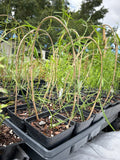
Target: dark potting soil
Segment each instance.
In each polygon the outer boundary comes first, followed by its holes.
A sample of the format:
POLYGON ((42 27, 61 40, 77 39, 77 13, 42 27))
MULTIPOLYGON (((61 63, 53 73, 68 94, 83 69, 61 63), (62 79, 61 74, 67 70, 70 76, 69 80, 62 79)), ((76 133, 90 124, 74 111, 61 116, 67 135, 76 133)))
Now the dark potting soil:
MULTIPOLYGON (((118 100, 120 100, 114 97, 110 99, 108 97, 107 103, 112 103, 113 104, 118 100)), ((96 105, 99 106, 100 106, 100 103, 103 105, 107 97, 101 97, 100 102, 101 103, 97 102, 96 101, 96 105)), ((89 104, 91 103, 92 105, 95 101, 96 97, 92 97, 87 101, 85 102, 89 104)))
POLYGON ((113 99, 117 100, 115 101, 120 101, 120 94, 115 94, 117 95, 113 95, 113 99))
MULTIPOLYGON (((29 108, 31 109, 18 110, 17 112, 17 116, 22 119, 25 119, 31 116, 35 115, 35 113, 34 108, 29 108)), ((41 113, 41 109, 37 111, 39 112, 37 113, 41 113)))
MULTIPOLYGON (((75 114, 72 120, 76 122, 82 122, 80 115, 81 114, 75 114)), ((60 112, 60 114, 68 118, 71 117, 71 112, 67 111, 65 112, 60 112)), ((84 118, 86 119, 85 116, 84 118)))
POLYGON ((24 105, 25 103, 25 101, 21 100, 17 100, 17 105, 24 105))
MULTIPOLYGON (((7 104, 9 106, 15 105, 15 102, 12 98, 12 100, 8 98, 8 100, 5 96, 6 99, 1 99, 0 103, 5 104, 7 104)), ((24 100, 17 100, 17 106, 21 105, 26 104, 24 100)))
POLYGON ((67 129, 67 125, 64 123, 62 123, 56 126, 55 124, 59 123, 59 120, 58 120, 54 118, 52 119, 52 123, 53 127, 51 127, 51 123, 50 118, 51 120, 50 116, 48 117, 44 117, 39 119, 39 121, 35 120, 37 121, 30 122, 32 123, 30 124, 40 132, 46 136, 49 137, 54 137, 54 136, 59 134, 67 129))
POLYGON ((12 129, 4 124, 3 123, 0 127, 0 148, 2 146, 6 146, 10 144, 20 142, 21 140, 13 131, 12 129))
MULTIPOLYGON (((107 104, 111 103, 112 104, 116 103, 118 100, 117 98, 113 97, 110 99, 109 97, 106 103, 107 104)), ((102 99, 103 105, 106 99, 106 97, 103 97, 102 99)))
MULTIPOLYGON (((20 99, 18 99, 17 102, 17 106, 26 104, 26 102, 24 100, 20 99)), ((9 103, 10 105, 14 105, 15 103, 15 101, 10 101, 9 103)))
POLYGON ((49 108, 50 110, 54 110, 53 111, 58 109, 59 107, 59 105, 58 104, 48 103, 46 107, 44 104, 44 108, 47 108, 45 109, 49 108))
MULTIPOLYGON (((101 112, 101 111, 100 107, 99 110, 96 106, 93 111, 94 114, 96 114, 100 112, 101 112)), ((91 112, 92 107, 87 107, 86 110, 87 111, 91 112)))

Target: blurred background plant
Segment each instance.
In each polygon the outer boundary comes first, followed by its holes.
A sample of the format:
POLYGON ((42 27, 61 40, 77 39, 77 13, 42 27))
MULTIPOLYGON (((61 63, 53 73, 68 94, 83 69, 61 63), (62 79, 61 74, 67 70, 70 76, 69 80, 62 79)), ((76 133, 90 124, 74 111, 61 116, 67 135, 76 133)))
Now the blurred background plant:
MULTIPOLYGON (((1 126, 4 120, 8 118, 10 118, 3 113, 3 108, 7 107, 7 105, 5 104, 1 104, 0 102, 0 126, 1 126)), ((7 90, 3 88, 0 86, 0 94, 3 94, 1 93, 6 94, 7 94, 7 90)), ((4 65, 1 64, 1 61, 6 57, 0 57, 0 68, 4 68, 4 65)), ((1 130, 0 129, 0 131, 1 131, 1 130)))

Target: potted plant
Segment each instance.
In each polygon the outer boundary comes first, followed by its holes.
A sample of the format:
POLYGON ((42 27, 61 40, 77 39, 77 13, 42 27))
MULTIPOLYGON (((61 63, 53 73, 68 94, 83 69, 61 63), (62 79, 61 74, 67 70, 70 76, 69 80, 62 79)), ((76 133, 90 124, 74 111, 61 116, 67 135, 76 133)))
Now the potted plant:
MULTIPOLYGON (((64 26, 66 30, 69 35, 71 41, 73 52, 73 63, 70 58, 68 60, 68 56, 66 56, 68 61, 69 60, 70 60, 69 67, 70 67, 68 71, 67 69, 65 72, 65 74, 62 78, 61 75, 62 75, 61 72, 64 73, 64 70, 66 69, 60 71, 61 65, 60 67, 60 59, 62 54, 61 54, 58 53, 62 50, 58 44, 56 51, 55 49, 51 60, 49 61, 50 65, 49 66, 50 71, 47 73, 50 73, 48 85, 45 93, 43 99, 41 98, 43 104, 42 105, 47 108, 50 113, 50 110, 47 102, 51 100, 52 96, 54 95, 53 92, 54 88, 56 91, 56 98, 58 98, 58 104, 57 109, 62 109, 61 104, 62 106, 65 101, 66 105, 67 105, 70 100, 73 106, 70 117, 67 119, 69 119, 68 128, 73 118, 76 102, 79 106, 79 101, 76 100, 77 99, 79 100, 79 95, 77 98, 77 94, 75 90, 77 89, 75 82, 76 80, 76 73, 77 75, 76 68, 78 63, 78 70, 80 67, 80 65, 76 59, 73 42, 69 32, 65 25, 58 19, 54 17, 47 17, 42 21, 40 25, 46 20, 47 19, 51 18, 55 19, 60 22, 64 26), (60 88, 63 85, 61 84, 62 80, 64 84, 63 87, 63 91, 62 96, 59 96, 59 92, 60 88), (73 87, 73 93, 70 95, 73 95, 69 97, 68 92, 70 93, 72 90, 73 87), (70 68, 72 68, 73 73, 69 73, 70 68), (67 81, 69 78, 69 82, 67 85, 67 81), (59 57, 55 56, 58 54, 59 54, 59 57), (47 98, 48 96, 48 100, 46 100, 47 98)), ((39 123, 39 118, 37 112, 37 110, 35 104, 34 90, 33 87, 32 66, 31 68, 31 83, 32 95, 32 99, 36 113, 36 119, 39 123)), ((63 54, 62 60, 66 60, 64 56, 65 56, 64 51, 63 54)), ((36 35, 37 35, 39 30, 40 26, 39 26, 37 30, 36 35)), ((59 44, 62 40, 61 35, 59 44)), ((34 43, 33 46, 32 51, 34 51, 34 43)), ((80 91, 81 90, 78 90, 78 96, 80 91)), ((92 120, 92 118, 90 122, 91 124, 92 120)), ((28 122, 27 124, 27 129, 28 127, 28 122)), ((80 129, 81 130, 76 133, 78 133, 82 130, 80 129)), ((29 134, 31 133, 28 130, 29 134)), ((33 59, 33 55, 32 53, 32 57, 33 59)), ((79 87, 80 89, 82 88, 80 87, 79 87)), ((90 125, 89 123, 88 127, 90 125)), ((35 37, 36 38, 37 36, 35 36, 35 37)), ((78 79, 79 81, 79 76, 78 79)), ((81 120, 80 117, 79 119, 81 120)))
MULTIPOLYGON (((117 43, 115 40, 116 48, 116 54, 111 54, 110 50, 105 48, 107 44, 102 45, 102 36, 94 29, 95 36, 92 32, 90 36, 86 37, 85 36, 81 37, 74 31, 70 29, 60 19, 50 16, 43 19, 38 27, 33 27, 28 24, 27 27, 34 28, 22 36, 22 37, 16 51, 16 57, 15 66, 12 70, 14 74, 14 80, 17 86, 14 88, 15 94, 15 105, 9 108, 9 113, 12 118, 12 115, 17 116, 23 115, 23 119, 26 118, 25 114, 29 116, 33 116, 32 115, 34 109, 35 116, 28 118, 25 123, 24 127, 27 128, 27 132, 30 136, 34 138, 38 137, 40 143, 49 149, 53 148, 59 144, 59 142, 62 143, 70 138, 72 134, 74 126, 72 121, 76 119, 76 115, 79 121, 75 122, 74 136, 78 135, 90 127, 95 123, 103 118, 103 115, 101 111, 108 116, 108 109, 111 109, 111 104, 105 105, 112 100, 112 94, 115 77, 117 57, 117 43), (59 37, 57 42, 54 45, 50 34, 46 31, 40 28, 45 21, 54 19, 62 25, 62 30, 59 37), (42 48, 42 43, 41 43, 43 36, 48 36, 51 42, 51 48, 50 52, 53 53, 48 60, 45 61, 35 56, 38 55, 38 48, 36 47, 42 48), (44 140, 44 134, 40 133, 36 130, 36 126, 43 127, 44 132, 46 132, 46 122, 42 119, 45 117, 50 121, 49 125, 50 132, 54 132, 54 129, 62 123, 62 126, 65 126, 64 131, 61 133, 57 130, 56 132, 61 134, 54 135, 51 134, 49 140, 44 140), (24 97, 26 97, 32 100, 32 104, 28 102, 28 105, 18 106, 17 102, 17 98, 20 88, 24 89, 25 91, 24 97), (45 81, 45 85, 40 85, 40 87, 35 87, 37 81, 39 86, 39 82, 41 81, 41 76, 45 81), (61 139, 66 131, 69 138, 61 139), (38 110, 42 111, 43 107, 48 111, 38 114, 38 110), (51 143, 47 147, 43 141, 51 143), (109 61, 110 61, 111 66, 108 70, 108 65, 109 61), (64 111, 65 117, 60 116, 59 113, 63 114, 64 111), (108 71, 113 73, 112 76, 108 74, 108 71), (58 141, 54 143, 54 139, 58 139, 58 141), (104 98, 103 94, 108 92, 104 98), (25 51, 24 47, 27 47, 27 51, 25 51), (109 60, 113 58, 113 62, 109 60), (27 108, 28 114, 26 114, 26 110, 27 108), (75 34, 72 38, 72 34, 75 34), (39 42, 39 37, 41 38, 39 42), (87 52, 86 47, 88 50, 87 52)), ((16 120, 16 126, 18 123, 16 120)), ((21 129, 25 131, 26 129, 21 129)), ((21 121, 24 123, 24 120, 21 121)), ((104 26, 102 29, 104 30, 104 26)))

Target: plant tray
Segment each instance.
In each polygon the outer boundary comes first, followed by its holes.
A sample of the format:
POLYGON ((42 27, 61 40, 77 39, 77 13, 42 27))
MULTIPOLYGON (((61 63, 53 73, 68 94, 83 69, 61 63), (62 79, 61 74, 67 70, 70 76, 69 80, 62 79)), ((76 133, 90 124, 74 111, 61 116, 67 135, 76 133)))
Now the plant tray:
POLYGON ((119 103, 115 105, 110 105, 106 110, 105 108, 105 113, 108 118, 113 117, 111 116, 118 114, 116 113, 120 112, 120 103, 119 103))
POLYGON ((16 160, 14 159, 18 160, 16 159, 23 160, 30 160, 30 158, 29 157, 23 149, 23 148, 19 146, 22 145, 23 142, 19 142, 21 143, 17 143, 9 145, 6 147, 0 147, 0 159, 3 160, 11 160, 9 159, 14 160, 12 159, 16 160))
MULTIPOLYGON (((36 120, 36 116, 32 116, 32 117, 27 118, 25 122, 26 127, 26 131, 28 134, 29 135, 38 142, 43 145, 48 149, 51 149, 62 143, 63 143, 72 137, 72 135, 74 127, 74 122, 71 121, 70 126, 67 130, 65 130, 62 132, 52 137, 49 137, 45 135, 33 127, 30 123, 36 120)), ((39 116, 39 118, 45 118, 50 116, 50 114, 47 110, 46 112, 43 112, 37 116, 39 116)), ((54 116, 58 119, 65 120, 66 118, 59 114, 58 114, 54 116)), ((52 114, 56 112, 51 111, 52 114)), ((68 122, 65 122, 66 126, 68 122)))
MULTIPOLYGON (((75 124, 75 128, 73 134, 76 135, 83 131, 84 130, 88 128, 89 128, 93 121, 94 117, 93 113, 89 120, 86 120, 89 114, 87 111, 83 110, 83 115, 85 119, 85 121, 74 121, 74 119, 72 120, 75 124)), ((72 110, 72 107, 65 107, 64 110, 61 111, 60 114, 62 113, 63 114, 66 112, 69 114, 71 114, 72 110)), ((79 117, 80 117, 80 114, 79 113, 75 114, 79 117)), ((67 118, 68 118, 66 115, 62 115, 67 118)), ((77 111, 77 108, 76 109, 77 111)))
MULTIPOLYGON (((26 130, 25 124, 24 121, 25 123, 24 119, 26 118, 23 118, 23 119, 14 114, 14 108, 16 107, 12 106, 8 106, 10 107, 7 107, 7 111, 5 111, 9 114, 7 115, 10 116, 9 120, 13 123, 19 127, 17 128, 19 128, 24 131, 26 130)), ((25 104, 17 106, 17 112, 20 111, 24 111, 28 108, 29 109, 35 108, 33 107, 33 103, 29 103, 28 105, 30 106, 27 106, 27 104, 25 104)), ((37 106, 38 108, 38 105, 37 106)))
POLYGON ((13 129, 19 137, 21 137, 29 147, 35 151, 39 156, 39 158, 43 159, 44 160, 46 159, 51 160, 55 160, 57 159, 62 160, 67 157, 68 157, 69 154, 76 151, 82 146, 92 137, 92 138, 98 134, 101 130, 104 123, 105 124, 107 125, 107 121, 106 123, 105 119, 101 119, 101 120, 97 122, 93 125, 85 130, 79 134, 73 137, 64 143, 58 146, 53 149, 49 150, 44 147, 44 146, 40 144, 25 133, 22 131, 17 127, 8 119, 4 121, 6 124, 13 128, 13 129))
MULTIPOLYGON (((62 160, 66 158, 72 153, 77 151, 82 146, 98 134, 99 134, 101 130, 105 128, 108 124, 105 119, 106 118, 101 118, 100 120, 95 123, 94 123, 88 128, 81 132, 65 142, 56 147, 52 149, 47 149, 42 145, 36 141, 28 135, 21 130, 16 126, 8 119, 5 120, 5 123, 12 128, 13 128, 14 132, 22 139, 23 139, 28 146, 34 151, 39 158, 39 159, 44 160, 55 160, 57 159, 62 160)), ((114 121, 118 116, 118 112, 114 113, 109 116, 108 115, 108 119, 110 123, 114 121)), ((116 106, 116 109, 120 107, 120 106, 116 106)))

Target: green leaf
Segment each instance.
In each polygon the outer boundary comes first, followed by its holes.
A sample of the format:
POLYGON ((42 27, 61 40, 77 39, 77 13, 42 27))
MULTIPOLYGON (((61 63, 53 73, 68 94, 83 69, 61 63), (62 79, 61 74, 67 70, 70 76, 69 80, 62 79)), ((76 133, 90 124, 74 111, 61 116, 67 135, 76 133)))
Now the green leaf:
POLYGON ((53 124, 52 127, 55 127, 62 123, 65 123, 65 121, 60 119, 57 119, 58 123, 53 124))
POLYGON ((0 109, 4 108, 8 106, 7 104, 0 104, 0 109))
POLYGON ((3 93, 7 94, 8 93, 6 89, 2 88, 0 88, 0 92, 3 93))
POLYGON ((37 28, 26 21, 23 21, 27 24, 22 26, 25 26, 30 27, 34 29, 38 29, 37 28))
POLYGON ((106 115, 102 106, 101 104, 101 109, 105 118, 105 119, 108 124, 112 129, 114 132, 115 130, 109 121, 106 115))
POLYGON ((1 61, 6 58, 4 57, 0 57, 0 61, 1 61))
POLYGON ((4 66, 0 64, 0 68, 4 68, 4 66))

